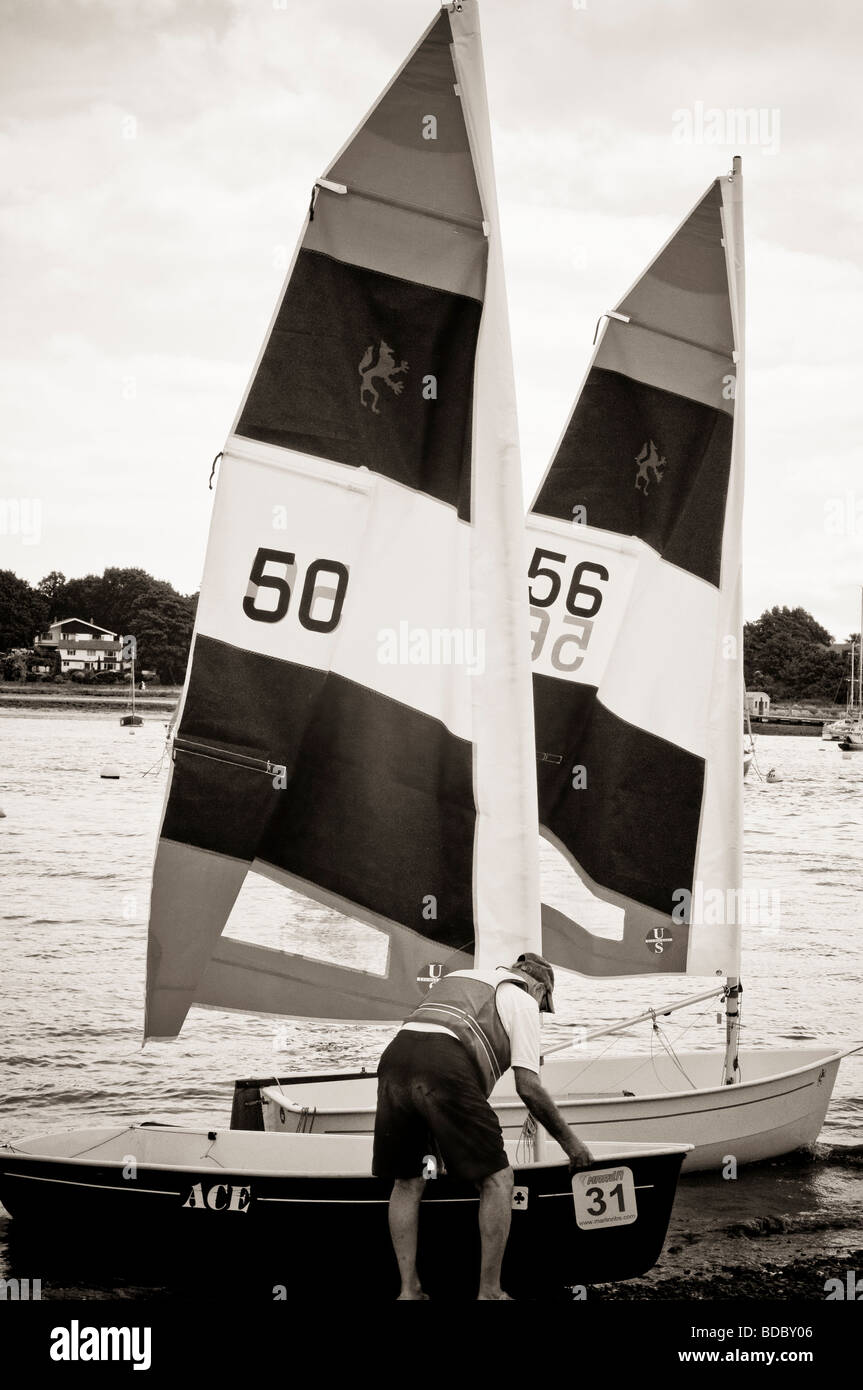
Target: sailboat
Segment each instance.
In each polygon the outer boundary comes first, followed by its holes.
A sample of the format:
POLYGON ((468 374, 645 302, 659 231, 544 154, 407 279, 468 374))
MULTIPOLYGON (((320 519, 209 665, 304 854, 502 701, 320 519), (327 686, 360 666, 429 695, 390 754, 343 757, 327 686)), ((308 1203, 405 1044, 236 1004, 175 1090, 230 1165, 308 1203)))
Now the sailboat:
MULTIPOLYGON (((740 772, 740 712, 743 705, 741 585, 743 459, 744 287, 741 162, 736 157, 731 173, 715 180, 618 305, 602 317, 591 365, 528 518, 531 627, 540 828, 548 850, 578 896, 575 908, 545 901, 542 912, 543 953, 556 964, 591 978, 702 975, 713 984, 690 998, 579 1035, 579 1053, 546 1061, 543 1082, 586 1144, 622 1134, 635 1141, 673 1137, 692 1144, 684 1170, 716 1169, 732 1154, 739 1164, 768 1159, 814 1143, 821 1129, 843 1052, 826 1046, 740 1052, 740 931, 752 900, 742 894, 742 780, 740 772), (726 1004, 725 1052, 589 1056, 591 1041, 713 998, 726 1004), (591 929, 580 919, 598 903, 614 920, 610 929, 591 929)), ((337 1077, 237 1083, 238 1122, 316 1131, 369 1128, 374 1111, 374 1078, 337 1077)), ((526 1115, 508 1075, 492 1096, 505 1133, 515 1136, 526 1115)))
MULTIPOLYGON (((154 868, 149 931, 145 1036, 174 1039, 193 1005, 314 1019, 401 1020, 446 970, 472 964, 493 967, 541 945, 536 786, 515 404, 477 7, 464 0, 440 12, 364 121, 313 189, 310 211, 284 289, 222 457, 190 659, 173 746, 173 762, 154 868), (269 949, 222 934, 250 870, 331 911, 342 961, 269 949), (482 637, 482 662, 434 661, 427 645, 442 634, 482 637), (355 923, 373 932, 379 949, 363 955, 355 923)), ((234 1127, 201 1131, 153 1123, 49 1135, 0 1148, 0 1198, 13 1216, 44 1222, 190 1241, 210 1231, 297 1252, 292 1273, 301 1291, 312 1288, 314 1262, 338 1254, 339 1281, 353 1273, 367 1297, 394 1291, 397 1277, 386 1222, 387 1185, 372 1176, 368 1134, 261 1133, 236 1110, 234 1127)), ((573 1174, 557 1146, 520 1133, 508 1139, 515 1170, 514 1218, 503 1273, 509 1291, 524 1294, 639 1273, 658 1258, 687 1142, 597 1142, 590 1168, 573 1174)), ((477 1192, 442 1174, 428 1184, 421 1236, 422 1280, 431 1293, 478 1284, 477 1192)))
POLYGON ((131 707, 129 713, 121 717, 120 722, 122 727, 135 727, 143 725, 143 719, 135 711, 135 668, 134 639, 133 637, 131 658, 130 677, 131 707))
POLYGON ((848 684, 848 691, 845 714, 838 719, 825 722, 822 728, 822 739, 826 741, 838 741, 844 738, 854 726, 854 713, 855 699, 854 695, 855 677, 855 664, 856 644, 852 641, 850 645, 850 673, 847 678, 848 684))
POLYGON ((837 720, 824 723, 822 730, 822 738, 826 741, 838 741, 844 739, 854 727, 855 721, 855 660, 857 645, 852 639, 850 643, 850 671, 848 679, 848 689, 845 715, 837 720))
POLYGON ((755 739, 752 730, 750 713, 748 702, 744 700, 744 712, 746 728, 743 740, 743 775, 745 780, 752 763, 755 759, 755 739))
POLYGON ((844 753, 863 751, 863 590, 861 590, 861 625, 860 654, 858 662, 858 692, 855 700, 854 681, 854 643, 851 644, 851 667, 850 698, 847 725, 842 734, 839 746, 844 753))

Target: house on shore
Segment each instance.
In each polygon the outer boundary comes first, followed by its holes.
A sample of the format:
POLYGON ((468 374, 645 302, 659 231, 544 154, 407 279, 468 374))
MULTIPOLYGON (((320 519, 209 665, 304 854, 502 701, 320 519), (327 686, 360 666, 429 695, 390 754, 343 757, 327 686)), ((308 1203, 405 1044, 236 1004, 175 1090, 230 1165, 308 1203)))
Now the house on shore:
POLYGON ((769 695, 763 692, 755 692, 747 691, 745 694, 745 706, 750 716, 761 717, 769 714, 770 706, 770 699, 769 695))
POLYGON ((35 638, 34 649, 37 654, 51 657, 58 653, 60 674, 79 671, 89 674, 99 672, 126 672, 131 666, 130 656, 123 658, 124 642, 130 645, 129 640, 92 622, 76 618, 54 621, 46 631, 35 638))

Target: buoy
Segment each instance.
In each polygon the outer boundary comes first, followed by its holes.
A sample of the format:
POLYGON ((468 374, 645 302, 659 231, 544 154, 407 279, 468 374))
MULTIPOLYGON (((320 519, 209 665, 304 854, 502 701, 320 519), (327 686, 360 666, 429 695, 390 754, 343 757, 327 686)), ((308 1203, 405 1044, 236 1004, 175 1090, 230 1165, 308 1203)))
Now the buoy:
POLYGON ((100 773, 100 779, 119 780, 120 776, 120 772, 116 768, 108 766, 109 767, 103 767, 100 773))

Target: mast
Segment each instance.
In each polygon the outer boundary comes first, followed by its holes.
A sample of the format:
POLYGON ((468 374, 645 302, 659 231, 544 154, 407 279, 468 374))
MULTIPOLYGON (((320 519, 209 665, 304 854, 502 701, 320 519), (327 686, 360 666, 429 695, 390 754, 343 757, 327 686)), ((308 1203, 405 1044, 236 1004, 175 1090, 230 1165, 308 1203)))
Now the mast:
POLYGON ((863 587, 861 587, 861 603, 860 642, 860 659, 858 663, 859 696, 858 705, 859 717, 863 719, 863 587))
MULTIPOLYGON (((730 216, 726 225, 726 251, 728 262, 735 333, 736 382, 735 441, 742 454, 744 434, 744 386, 745 368, 744 339, 745 325, 742 158, 734 155, 729 182, 731 186, 728 201, 730 216)), ((738 976, 729 974, 727 978, 728 992, 726 999, 726 1043, 723 1073, 724 1085, 736 1084, 740 1079, 738 1052, 739 1044, 741 983, 738 976)), ((742 843, 738 850, 740 861, 737 883, 742 882, 742 843)))
POLYGON ((541 951, 537 785, 531 671, 526 635, 529 630, 528 598, 524 578, 524 517, 515 390, 487 94, 477 4, 461 3, 451 7, 452 52, 459 93, 485 221, 488 255, 485 294, 474 376, 473 448, 479 458, 499 460, 496 466, 474 468, 474 543, 471 549, 470 586, 474 624, 486 634, 486 670, 472 679, 471 693, 475 718, 485 731, 476 741, 474 773, 478 811, 476 849, 479 871, 475 874, 476 966, 485 969, 509 961, 525 950, 541 951))

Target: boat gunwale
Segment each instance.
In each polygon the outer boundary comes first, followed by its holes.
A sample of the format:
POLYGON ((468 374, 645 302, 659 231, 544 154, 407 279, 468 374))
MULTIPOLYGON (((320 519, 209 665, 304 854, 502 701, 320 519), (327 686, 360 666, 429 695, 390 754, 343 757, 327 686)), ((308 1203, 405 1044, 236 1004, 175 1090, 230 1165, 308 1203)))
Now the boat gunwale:
MULTIPOLYGON (((173 1164, 142 1162, 137 1165, 139 1173, 213 1173, 259 1179, 314 1181, 344 1180, 384 1182, 369 1171, 290 1172, 270 1169, 264 1170, 215 1164, 212 1169, 198 1164, 173 1164)), ((10 1177, 28 1175, 9 1172, 6 1162, 15 1161, 116 1170, 127 1166, 123 1159, 89 1158, 28 1152, 11 1143, 0 1141, 0 1174, 10 1177)), ((626 1165, 628 1160, 676 1157, 683 1159, 695 1146, 688 1142, 652 1144, 647 1140, 644 1145, 634 1143, 629 1145, 635 1152, 597 1161, 589 1166, 599 1171, 607 1167, 626 1165)), ((567 1168, 568 1159, 564 1158, 512 1164, 514 1173, 530 1173, 542 1170, 567 1168)), ((290 1138, 300 1140, 307 1138, 352 1139, 358 1136, 288 1135, 270 1135, 278 1139, 290 1138)), ((205 1137, 209 1132, 165 1126, 168 1133, 200 1134, 205 1137)), ((265 1131, 238 1131, 224 1130, 225 1134, 257 1134, 265 1131)), ((75 1134, 74 1130, 53 1132, 57 1135, 75 1134)), ((148 1126, 149 1132, 161 1132, 156 1126, 148 1126)), ((50 1134, 33 1139, 54 1137, 50 1134)))

